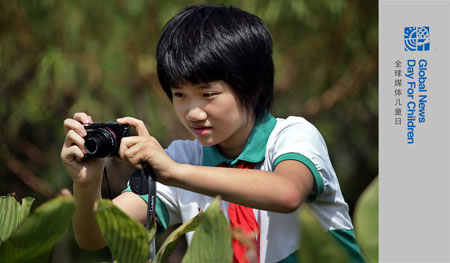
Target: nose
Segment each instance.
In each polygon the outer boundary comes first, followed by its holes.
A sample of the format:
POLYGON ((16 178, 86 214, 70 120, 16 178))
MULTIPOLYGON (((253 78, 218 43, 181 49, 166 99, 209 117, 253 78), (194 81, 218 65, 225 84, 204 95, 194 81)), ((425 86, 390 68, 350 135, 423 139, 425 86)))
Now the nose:
POLYGON ((195 105, 191 104, 186 114, 186 120, 194 122, 203 121, 207 119, 207 115, 204 109, 198 105, 195 105))

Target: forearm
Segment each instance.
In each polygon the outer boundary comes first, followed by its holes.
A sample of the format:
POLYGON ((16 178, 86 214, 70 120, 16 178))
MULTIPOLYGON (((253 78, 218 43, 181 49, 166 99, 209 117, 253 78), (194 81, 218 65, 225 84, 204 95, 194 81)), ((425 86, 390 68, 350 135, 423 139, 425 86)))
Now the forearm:
POLYGON ((284 213, 293 212, 307 196, 310 193, 307 187, 299 187, 289 179, 277 173, 258 170, 229 168, 210 167, 187 165, 180 165, 176 173, 171 177, 173 185, 191 191, 210 196, 220 195, 224 200, 249 207, 260 209, 284 213))
POLYGON ((100 185, 90 186, 85 187, 74 184, 73 188, 76 210, 73 220, 73 226, 76 240, 80 248, 87 250, 97 250, 106 246, 106 245, 94 216, 94 205, 97 200, 101 199, 101 190, 100 185))

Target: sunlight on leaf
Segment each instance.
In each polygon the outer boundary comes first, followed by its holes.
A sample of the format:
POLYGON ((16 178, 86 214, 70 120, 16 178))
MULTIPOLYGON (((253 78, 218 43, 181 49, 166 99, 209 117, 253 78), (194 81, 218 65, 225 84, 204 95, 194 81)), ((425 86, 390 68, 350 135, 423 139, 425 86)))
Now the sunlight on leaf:
POLYGON ((36 209, 30 216, 25 218, 21 225, 17 228, 5 242, 0 245, 0 262, 4 263, 23 262, 48 262, 51 251, 53 247, 60 239, 70 225, 75 209, 75 205, 72 196, 59 196, 45 203, 36 209))
POLYGON ((171 233, 164 242, 154 258, 153 262, 165 262, 166 260, 171 254, 182 237, 187 233, 195 230, 199 224, 199 220, 203 213, 199 211, 199 214, 183 224, 171 233))
POLYGON ((120 263, 131 262, 139 263, 146 262, 149 255, 149 242, 147 233, 145 227, 138 222, 132 219, 121 210, 113 204, 111 200, 104 199, 97 201, 97 206, 95 212, 95 217, 104 238, 114 258, 120 263))
POLYGON ((220 208, 220 199, 216 198, 208 207, 203 215, 200 219, 199 225, 194 234, 189 248, 184 257, 182 262, 187 263, 209 262, 224 263, 232 262, 232 257, 233 253, 232 244, 231 229, 228 221, 223 214, 220 208))

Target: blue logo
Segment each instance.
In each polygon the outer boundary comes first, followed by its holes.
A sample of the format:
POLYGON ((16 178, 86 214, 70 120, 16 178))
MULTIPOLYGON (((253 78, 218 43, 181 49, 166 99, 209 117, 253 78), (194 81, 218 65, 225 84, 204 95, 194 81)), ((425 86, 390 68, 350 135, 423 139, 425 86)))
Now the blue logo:
POLYGON ((405 27, 404 30, 404 35, 405 51, 429 51, 430 49, 430 31, 429 26, 423 26, 421 27, 405 27))

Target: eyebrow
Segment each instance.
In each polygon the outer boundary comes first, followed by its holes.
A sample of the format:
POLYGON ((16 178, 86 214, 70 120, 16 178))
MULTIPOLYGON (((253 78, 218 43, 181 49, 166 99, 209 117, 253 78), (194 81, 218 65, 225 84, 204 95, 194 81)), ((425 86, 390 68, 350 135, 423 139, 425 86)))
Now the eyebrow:
POLYGON ((196 88, 200 89, 206 89, 213 88, 213 85, 210 83, 204 83, 202 84, 196 88))
MULTIPOLYGON (((206 89, 213 88, 213 85, 210 83, 203 83, 198 85, 195 84, 191 84, 197 89, 202 89, 200 90, 206 89)), ((170 88, 176 90, 183 89, 180 86, 176 85, 177 86, 173 86, 170 88)))

